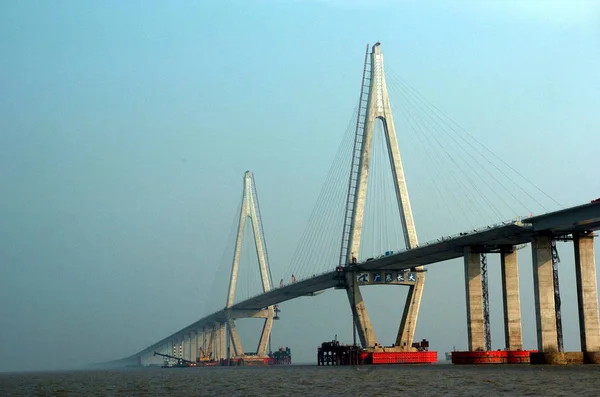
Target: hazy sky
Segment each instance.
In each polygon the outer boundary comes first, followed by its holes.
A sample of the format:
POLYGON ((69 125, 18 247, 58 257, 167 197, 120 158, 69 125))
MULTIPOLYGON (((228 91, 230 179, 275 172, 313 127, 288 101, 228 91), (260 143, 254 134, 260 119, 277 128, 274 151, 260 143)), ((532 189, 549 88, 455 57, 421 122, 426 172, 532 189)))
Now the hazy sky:
MULTIPOLYGON (((226 290, 205 301, 219 265, 226 273, 230 258, 228 237, 240 198, 244 170, 255 172, 274 275, 285 273, 356 103, 365 44, 381 41, 387 66, 473 135, 564 206, 583 203, 600 196, 600 76, 600 9, 594 1, 429 1, 263 1, 125 1, 1 2, 0 7, 0 235, 0 370, 55 368, 120 358, 138 351, 201 317, 209 307, 224 305, 226 290)), ((273 344, 291 346, 295 362, 315 362, 317 344, 337 334, 347 341, 351 334, 349 309, 344 292, 329 291, 319 296, 286 303, 273 331, 273 344)), ((428 338, 441 355, 454 346, 466 349, 466 321, 461 260, 430 267, 416 336, 428 338)), ((451 221, 437 222, 418 173, 424 163, 406 145, 402 150, 418 230, 429 238, 460 231, 451 221)), ((379 340, 386 345, 395 339, 406 288, 370 288, 364 293, 379 340)), ((565 244, 560 247, 566 349, 579 349, 572 250, 565 244)), ((525 347, 535 348, 531 260, 527 248, 519 254, 525 347)), ((494 349, 503 347, 499 268, 494 258, 491 274, 492 333, 494 349)), ((254 326, 241 325, 246 343, 254 326)))

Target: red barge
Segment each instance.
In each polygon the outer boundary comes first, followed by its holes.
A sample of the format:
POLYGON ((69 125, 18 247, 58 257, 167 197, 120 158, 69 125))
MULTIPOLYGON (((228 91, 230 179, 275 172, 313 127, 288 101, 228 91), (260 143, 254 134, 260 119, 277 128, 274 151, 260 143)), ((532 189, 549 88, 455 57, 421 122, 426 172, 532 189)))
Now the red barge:
POLYGON ((451 353, 451 360, 452 364, 464 365, 473 364, 531 364, 530 354, 538 351, 536 350, 517 350, 513 351, 505 350, 498 350, 496 351, 455 351, 451 353))
POLYGON ((425 340, 413 344, 412 351, 401 350, 400 348, 395 346, 385 347, 380 345, 370 348, 364 348, 354 345, 347 345, 341 344, 336 340, 328 342, 323 342, 318 349, 317 358, 317 362, 319 366, 338 365, 370 365, 393 364, 429 364, 437 362, 437 352, 428 350, 429 346, 429 342, 425 340))

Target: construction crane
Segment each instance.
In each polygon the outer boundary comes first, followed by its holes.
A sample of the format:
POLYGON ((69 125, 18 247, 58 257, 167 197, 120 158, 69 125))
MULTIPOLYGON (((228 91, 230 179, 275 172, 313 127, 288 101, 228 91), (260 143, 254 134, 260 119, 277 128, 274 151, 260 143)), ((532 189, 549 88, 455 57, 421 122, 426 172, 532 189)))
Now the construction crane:
POLYGON ((202 347, 199 348, 198 362, 204 363, 213 361, 212 356, 212 352, 209 351, 207 355, 202 347))

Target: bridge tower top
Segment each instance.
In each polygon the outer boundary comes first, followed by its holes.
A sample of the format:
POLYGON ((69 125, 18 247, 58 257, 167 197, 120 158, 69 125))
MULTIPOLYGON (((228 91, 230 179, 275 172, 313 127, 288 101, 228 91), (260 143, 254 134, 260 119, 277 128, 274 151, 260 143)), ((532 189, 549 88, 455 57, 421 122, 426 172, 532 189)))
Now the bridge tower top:
POLYGON ((346 205, 346 214, 340 259, 340 266, 350 262, 349 258, 358 258, 363 224, 374 128, 377 119, 381 120, 386 140, 389 158, 406 247, 410 249, 416 247, 418 241, 399 149, 385 77, 383 53, 381 51, 381 45, 378 41, 371 49, 370 55, 368 45, 364 65, 358 116, 357 117, 354 148, 348 190, 348 197, 346 205))
POLYGON ((253 231, 254 241, 257 254, 263 292, 268 292, 271 288, 271 280, 269 268, 267 251, 265 243, 264 234, 253 173, 246 171, 244 175, 243 190, 243 195, 233 260, 230 281, 226 304, 226 308, 230 308, 234 303, 235 294, 239 270, 239 265, 245 225, 249 218, 253 231))

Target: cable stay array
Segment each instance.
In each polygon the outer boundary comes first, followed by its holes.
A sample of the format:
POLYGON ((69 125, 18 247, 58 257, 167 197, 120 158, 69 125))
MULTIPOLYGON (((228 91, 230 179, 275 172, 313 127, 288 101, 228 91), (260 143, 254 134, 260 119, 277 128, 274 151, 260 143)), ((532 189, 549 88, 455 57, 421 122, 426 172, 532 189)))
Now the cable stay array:
POLYGON ((362 261, 379 256, 390 251, 394 252, 406 249, 403 234, 399 209, 393 179, 392 168, 390 163, 383 125, 381 121, 376 121, 373 136, 372 146, 364 214, 364 220, 358 260, 362 261))
POLYGON ((354 145, 355 126, 358 109, 357 104, 349 121, 336 154, 323 183, 318 197, 288 267, 283 273, 283 285, 324 272, 335 268, 339 260, 341 239, 344 222, 345 203, 347 196, 348 183, 354 145))
MULTIPOLYGON (((412 206, 415 214, 417 232, 422 243, 460 232, 469 232, 477 228, 547 212, 562 206, 515 168, 503 160, 481 142, 475 135, 468 132, 396 74, 387 68, 386 79, 412 206)), ((332 270, 339 258, 339 247, 344 214, 344 202, 349 177, 354 130, 353 125, 358 107, 353 115, 302 236, 283 279, 284 284, 332 270)), ((406 248, 403 239, 400 218, 382 123, 376 122, 374 133, 359 261, 406 248)))
MULTIPOLYGON (((542 213, 562 206, 517 170, 499 157, 473 134, 469 133, 394 72, 386 67, 386 80, 412 207, 414 212, 416 227, 421 244, 460 232, 468 232, 481 227, 542 213)), ((340 246, 344 224, 352 159, 355 154, 356 119, 364 101, 362 95, 354 110, 316 201, 288 267, 275 277, 271 273, 262 220, 258 211, 259 233, 263 239, 269 279, 272 289, 333 270, 340 260, 340 246)), ((374 129, 362 234, 359 261, 406 249, 383 125, 377 120, 374 129)), ((235 301, 239 302, 263 292, 251 223, 246 223, 240 262, 239 281, 235 301)), ((230 275, 239 207, 208 300, 216 300, 214 310, 223 308, 222 290, 226 290, 230 275)), ((256 188, 253 183, 253 195, 258 203, 256 188)))
POLYGON ((257 257, 257 252, 254 243, 254 238, 252 226, 248 221, 245 226, 240 259, 238 278, 238 282, 235 296, 234 303, 238 303, 251 297, 259 294, 263 292, 258 260, 257 257))
POLYGON ((472 134, 468 132, 437 107, 428 101, 389 67, 386 71, 388 90, 391 100, 402 153, 418 229, 427 241, 461 231, 466 232, 479 227, 517 218, 548 212, 550 208, 563 208, 560 204, 513 167, 499 157, 472 134))
POLYGON ((203 294, 198 294, 201 298, 202 312, 207 314, 215 312, 222 309, 225 305, 226 301, 226 296, 224 292, 228 290, 231 273, 231 269, 234 252, 239 216, 241 209, 242 203, 241 200, 232 216, 226 239, 224 241, 223 251, 215 269, 210 289, 203 294))

